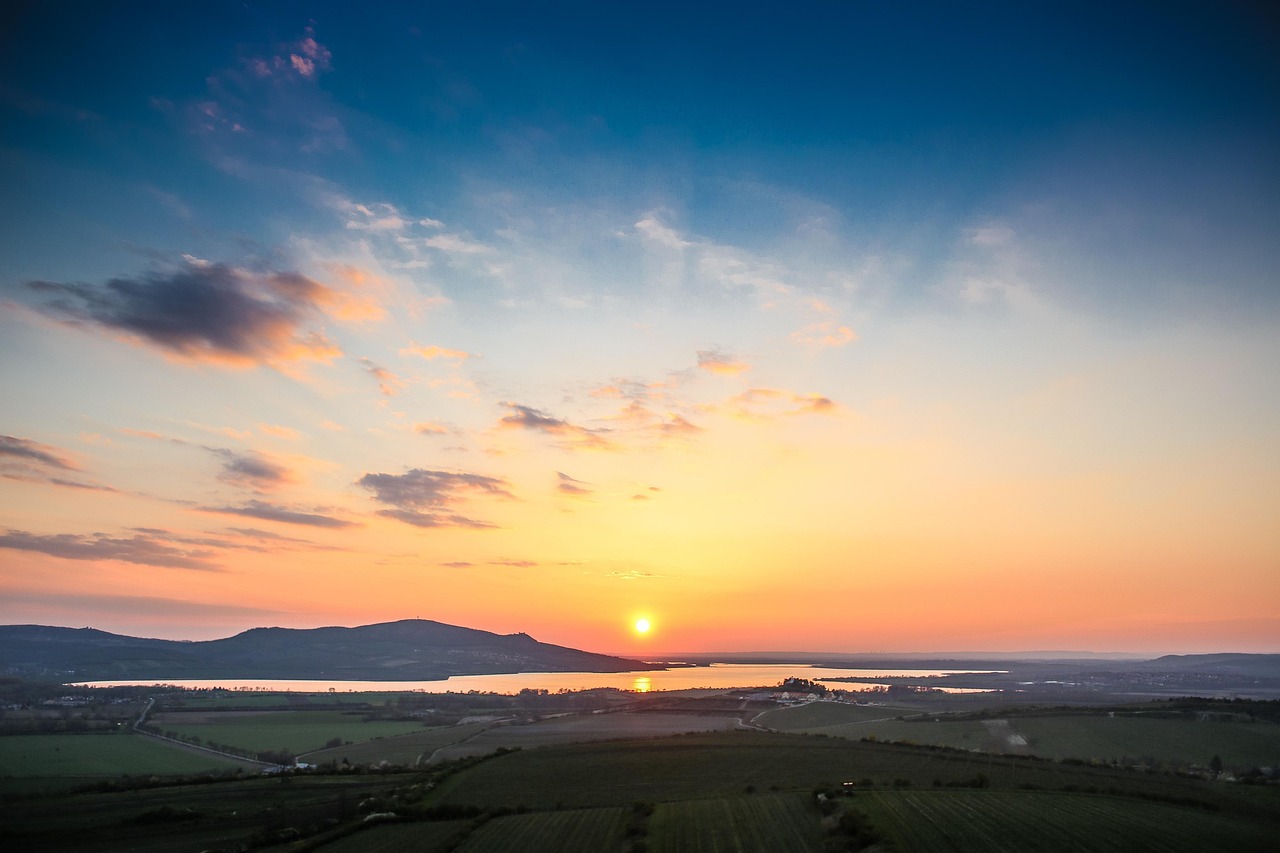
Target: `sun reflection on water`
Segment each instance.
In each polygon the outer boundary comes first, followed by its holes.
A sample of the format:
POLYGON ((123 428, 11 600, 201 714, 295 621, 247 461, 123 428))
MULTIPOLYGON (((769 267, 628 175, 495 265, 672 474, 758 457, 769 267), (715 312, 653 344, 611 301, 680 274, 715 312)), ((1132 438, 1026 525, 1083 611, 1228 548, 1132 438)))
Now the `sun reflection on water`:
POLYGON ((649 692, 651 689, 651 679, 646 676, 637 676, 634 680, 632 689, 637 692, 649 692))

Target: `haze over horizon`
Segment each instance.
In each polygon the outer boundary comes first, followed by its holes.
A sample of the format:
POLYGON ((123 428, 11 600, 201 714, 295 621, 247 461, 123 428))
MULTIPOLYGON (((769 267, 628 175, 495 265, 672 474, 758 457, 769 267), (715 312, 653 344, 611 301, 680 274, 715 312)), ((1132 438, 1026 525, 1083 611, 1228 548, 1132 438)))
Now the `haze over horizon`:
POLYGON ((1125 653, 1280 652, 1280 72, 1273 21, 1259 5, 1128 4, 1097 7, 812 4, 794 12, 758 5, 469 4, 437 7, 297 2, 128 7, 27 4, 0 32, 0 260, 0 622, 85 626, 136 636, 210 640, 257 626, 316 627, 421 618, 616 655, 806 649, 815 652, 1073 649, 1125 653))

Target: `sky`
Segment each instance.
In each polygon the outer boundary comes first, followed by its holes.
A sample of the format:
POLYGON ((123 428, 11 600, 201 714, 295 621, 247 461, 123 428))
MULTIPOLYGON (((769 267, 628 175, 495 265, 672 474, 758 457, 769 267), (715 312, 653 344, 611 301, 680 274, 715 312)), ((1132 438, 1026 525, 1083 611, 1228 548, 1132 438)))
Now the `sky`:
POLYGON ((208 639, 267 624, 299 628, 421 618, 641 657, 672 650, 1280 652, 1280 66, 1276 20, 1259 4, 800 3, 614 4, 48 3, 6 11, 0 38, 0 622, 87 626, 140 636, 208 639))

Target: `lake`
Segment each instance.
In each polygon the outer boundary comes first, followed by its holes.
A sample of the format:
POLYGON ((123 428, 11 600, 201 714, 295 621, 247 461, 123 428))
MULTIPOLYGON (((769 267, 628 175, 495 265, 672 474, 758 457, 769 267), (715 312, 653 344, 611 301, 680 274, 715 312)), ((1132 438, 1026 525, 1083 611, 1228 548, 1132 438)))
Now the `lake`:
MULTIPOLYGON (((922 677, 985 672, 972 670, 854 669, 815 666, 807 664, 713 664, 709 666, 683 667, 653 671, 609 673, 574 672, 501 674, 458 676, 438 681, 345 681, 258 679, 190 679, 166 680, 161 683, 193 689, 255 690, 281 692, 413 692, 437 693, 473 691, 512 694, 524 689, 544 689, 552 692, 607 688, 645 692, 706 688, 767 687, 779 684, 790 676, 818 681, 846 677, 922 677)), ((120 686, 157 683, 133 681, 85 681, 81 686, 120 686)), ((889 684, 867 683, 838 683, 831 686, 836 689, 861 690, 889 684)), ((989 692, 975 689, 937 687, 948 693, 989 692)))

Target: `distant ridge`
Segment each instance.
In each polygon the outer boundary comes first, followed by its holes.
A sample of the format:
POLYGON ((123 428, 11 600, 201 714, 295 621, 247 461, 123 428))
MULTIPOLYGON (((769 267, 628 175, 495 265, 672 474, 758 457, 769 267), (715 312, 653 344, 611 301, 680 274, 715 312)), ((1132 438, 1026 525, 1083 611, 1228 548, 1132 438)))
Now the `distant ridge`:
POLYGON ((639 661, 542 643, 523 633, 504 635, 427 620, 415 619, 353 627, 328 627, 312 629, 255 628, 227 638, 208 641, 178 641, 129 637, 89 628, 78 629, 33 625, 0 626, 0 672, 10 675, 51 678, 61 681, 233 678, 359 680, 438 680, 457 675, 578 671, 615 672, 661 668, 639 661))

